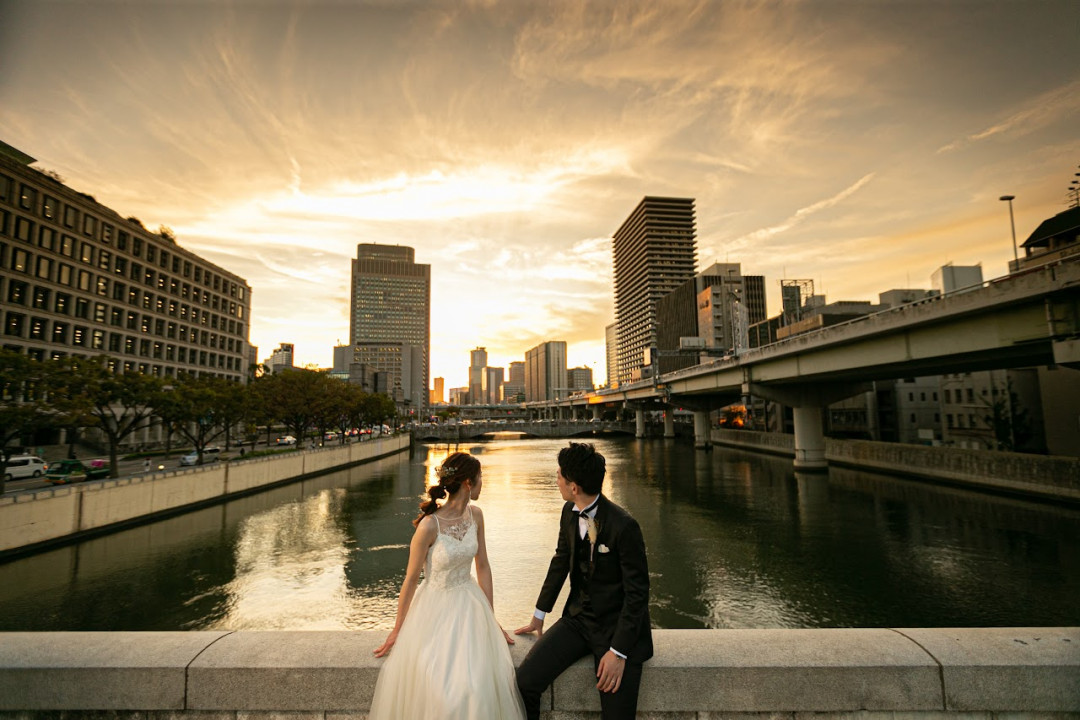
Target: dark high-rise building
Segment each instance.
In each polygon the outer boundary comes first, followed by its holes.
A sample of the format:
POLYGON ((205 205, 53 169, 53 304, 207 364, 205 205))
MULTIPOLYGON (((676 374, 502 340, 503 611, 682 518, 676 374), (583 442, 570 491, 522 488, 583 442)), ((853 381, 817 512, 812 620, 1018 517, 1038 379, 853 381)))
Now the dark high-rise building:
POLYGON ((615 233, 613 238, 615 310, 618 333, 617 368, 618 382, 623 383, 639 378, 645 351, 656 344, 657 319, 656 302, 695 275, 696 257, 694 199, 646 196, 615 233))
POLYGON ((397 401, 415 409, 426 408, 429 399, 430 345, 430 304, 431 288, 430 265, 414 263, 414 248, 394 245, 359 244, 357 259, 352 261, 352 291, 350 325, 350 339, 354 349, 353 362, 367 365, 375 371, 388 374, 388 386, 397 401))
POLYGON ((567 397, 569 393, 569 387, 567 383, 567 343, 563 341, 547 341, 527 351, 525 363, 525 387, 526 401, 556 400, 567 397))

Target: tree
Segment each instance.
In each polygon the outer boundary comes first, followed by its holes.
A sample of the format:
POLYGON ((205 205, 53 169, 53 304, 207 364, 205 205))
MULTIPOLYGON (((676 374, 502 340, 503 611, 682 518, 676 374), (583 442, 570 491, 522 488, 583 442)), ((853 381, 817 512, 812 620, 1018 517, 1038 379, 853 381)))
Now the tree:
POLYGON ((173 401, 178 412, 177 432, 194 446, 198 456, 197 463, 202 465, 204 449, 227 430, 229 419, 226 413, 222 411, 223 400, 221 380, 210 377, 195 377, 188 374, 179 377, 170 393, 174 395, 173 401))
POLYGON ((325 422, 328 427, 330 422, 325 418, 325 408, 328 391, 327 381, 332 379, 323 373, 302 369, 285 369, 261 379, 265 384, 262 389, 270 417, 283 423, 302 445, 310 428, 315 427, 317 422, 325 422))
POLYGON ((340 433, 340 443, 346 443, 347 432, 362 425, 367 394, 357 385, 344 383, 336 397, 336 412, 335 416, 337 429, 340 433))
POLYGON ((0 495, 4 490, 4 481, 8 461, 11 455, 11 442, 39 428, 55 422, 55 416, 47 402, 50 374, 47 366, 22 354, 6 350, 0 350, 0 450, 0 495))
POLYGON ((121 443, 134 432, 147 426, 158 394, 162 392, 162 383, 158 378, 133 372, 116 374, 111 370, 105 355, 90 359, 70 358, 59 384, 59 393, 63 400, 59 405, 69 417, 86 417, 89 424, 101 430, 109 442, 110 477, 118 478, 118 450, 121 443))

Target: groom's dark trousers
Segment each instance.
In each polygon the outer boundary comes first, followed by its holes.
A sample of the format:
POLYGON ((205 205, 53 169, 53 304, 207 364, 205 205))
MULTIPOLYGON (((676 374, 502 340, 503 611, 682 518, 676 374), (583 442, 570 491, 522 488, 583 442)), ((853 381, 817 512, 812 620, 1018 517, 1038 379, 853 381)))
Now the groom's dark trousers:
POLYGON ((539 720, 541 693, 567 668, 582 657, 592 655, 595 672, 603 655, 613 648, 627 656, 620 688, 616 693, 600 692, 603 720, 630 720, 635 716, 643 663, 651 657, 653 651, 648 606, 649 582, 645 546, 638 523, 620 507, 601 495, 596 512, 596 547, 580 535, 572 504, 567 502, 562 511, 558 544, 537 603, 537 609, 550 613, 567 576, 572 584, 563 616, 539 638, 518 669, 517 677, 528 720, 539 720))

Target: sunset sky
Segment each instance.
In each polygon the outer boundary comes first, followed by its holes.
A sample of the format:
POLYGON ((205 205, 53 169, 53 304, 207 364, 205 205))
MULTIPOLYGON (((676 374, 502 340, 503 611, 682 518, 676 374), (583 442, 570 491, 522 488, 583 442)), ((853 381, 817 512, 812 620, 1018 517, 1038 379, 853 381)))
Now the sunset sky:
POLYGON ((830 301, 870 299, 891 288, 928 286, 932 270, 946 263, 982 265, 985 278, 1003 275, 1013 253, 1004 194, 1014 194, 1019 242, 1044 219, 1066 208, 1066 190, 1080 162, 1080 3, 1075 0, 716 2, 474 0, 470 2, 191 1, 122 3, 0 0, 0 137, 98 201, 151 227, 170 225, 182 245, 248 280, 253 288, 251 339, 264 359, 280 342, 295 342, 297 364, 331 365, 331 346, 347 339, 350 265, 358 243, 405 244, 432 267, 432 373, 453 387, 466 384, 470 348, 486 345, 491 365, 507 365, 543 340, 567 340, 569 365, 593 367, 596 382, 605 380, 604 327, 614 319, 611 236, 644 194, 696 198, 699 271, 715 261, 741 262, 744 273, 766 275, 770 315, 779 311, 779 279, 810 277, 830 301))

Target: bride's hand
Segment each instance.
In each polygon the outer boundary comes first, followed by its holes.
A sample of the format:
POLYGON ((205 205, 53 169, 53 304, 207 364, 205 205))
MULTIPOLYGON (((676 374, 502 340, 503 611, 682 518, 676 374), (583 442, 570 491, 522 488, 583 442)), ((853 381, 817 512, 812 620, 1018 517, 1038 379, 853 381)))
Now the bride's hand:
POLYGON ((379 658, 383 657, 388 654, 396 642, 398 632, 395 628, 389 635, 384 643, 374 651, 374 655, 379 658))
POLYGON ((515 644, 515 641, 512 636, 503 629, 500 624, 500 629, 503 633, 504 637, 508 644, 515 644))

